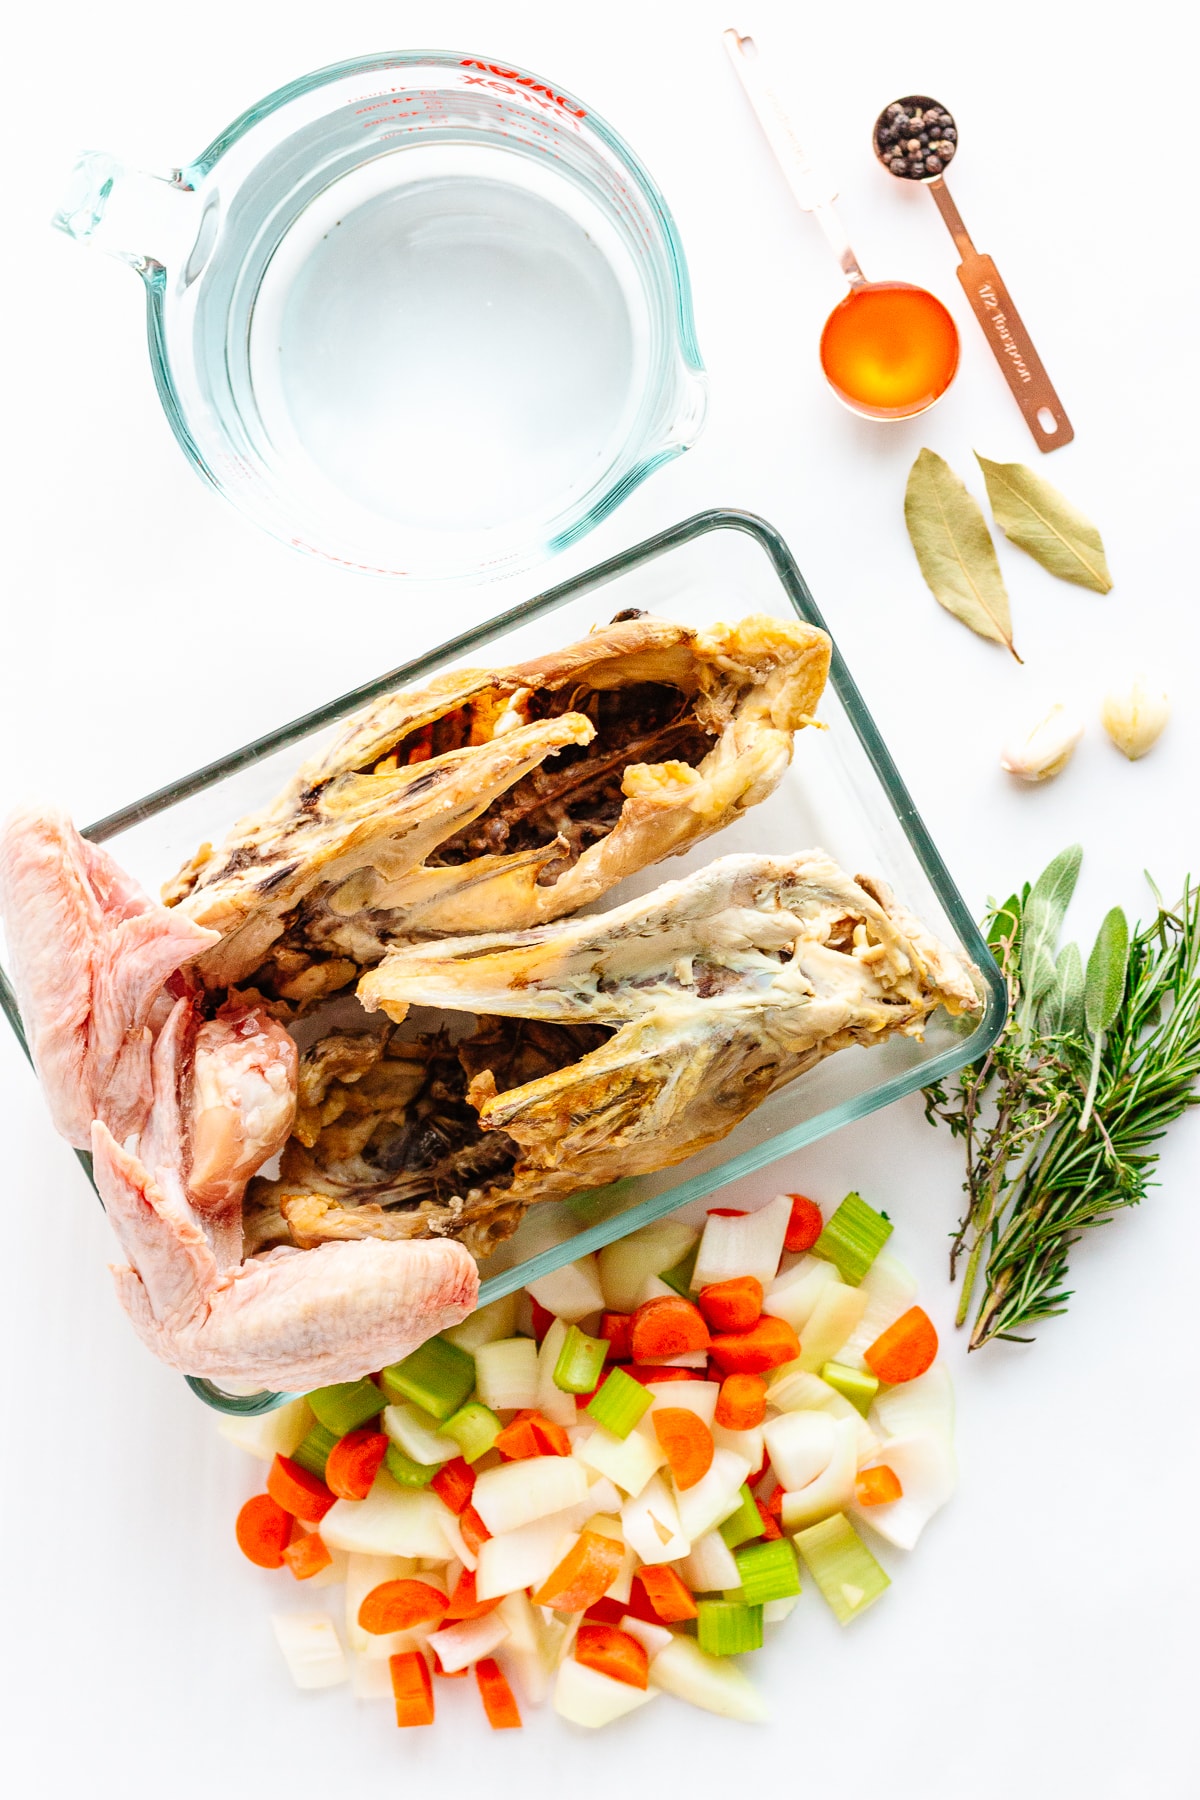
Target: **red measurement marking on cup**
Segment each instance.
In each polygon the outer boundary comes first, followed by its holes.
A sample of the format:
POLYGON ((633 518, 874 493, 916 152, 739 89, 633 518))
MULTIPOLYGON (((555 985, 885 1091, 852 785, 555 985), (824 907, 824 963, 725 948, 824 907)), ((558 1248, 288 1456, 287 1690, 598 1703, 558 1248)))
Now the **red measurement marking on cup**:
POLYGON ((504 81, 510 81, 534 94, 543 95, 574 118, 583 118, 587 116, 585 110, 572 106, 570 100, 529 76, 475 59, 461 59, 460 66, 464 68, 473 68, 495 76, 504 81))

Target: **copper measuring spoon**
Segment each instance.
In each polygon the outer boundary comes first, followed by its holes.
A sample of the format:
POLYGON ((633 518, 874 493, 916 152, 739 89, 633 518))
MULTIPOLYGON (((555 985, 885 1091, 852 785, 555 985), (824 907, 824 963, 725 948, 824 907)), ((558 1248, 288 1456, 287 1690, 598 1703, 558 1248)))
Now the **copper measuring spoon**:
POLYGON ((722 34, 729 57, 776 160, 800 208, 814 216, 829 243, 851 290, 829 315, 821 336, 820 357, 823 373, 837 397, 858 415, 878 420, 901 419, 918 415, 936 402, 951 384, 960 361, 958 333, 950 313, 934 295, 910 283, 868 281, 833 206, 837 188, 815 167, 797 137, 783 103, 765 76, 754 40, 730 28, 722 34))
POLYGON ((956 274, 1040 450, 1047 453, 1072 441, 1075 433, 1023 322, 991 258, 977 251, 945 182, 943 170, 956 153, 959 135, 953 115, 937 101, 922 95, 911 95, 890 103, 878 117, 873 130, 873 150, 884 168, 898 179, 919 182, 929 189, 962 257, 956 274))

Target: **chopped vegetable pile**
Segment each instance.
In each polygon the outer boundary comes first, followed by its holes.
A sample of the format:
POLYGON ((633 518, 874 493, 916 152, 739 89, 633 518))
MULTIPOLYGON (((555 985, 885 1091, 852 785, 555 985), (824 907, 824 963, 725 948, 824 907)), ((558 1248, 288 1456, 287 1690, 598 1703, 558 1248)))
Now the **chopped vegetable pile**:
POLYGON ((265 1486, 239 1512, 236 1539, 250 1561, 318 1587, 345 1584, 344 1628, 327 1611, 280 1612, 273 1621, 280 1649, 298 1687, 321 1688, 349 1679, 358 1696, 392 1698, 400 1727, 432 1724, 439 1679, 473 1674, 491 1727, 520 1727, 522 1707, 546 1702, 577 1726, 607 1725, 664 1692, 733 1720, 763 1720, 764 1703, 736 1660, 797 1605, 803 1567, 840 1622, 849 1623, 882 1595, 890 1580, 859 1528, 907 1550, 953 1490, 952 1395, 932 1322, 915 1302, 915 1281, 883 1248, 892 1226, 854 1193, 825 1221, 811 1199, 782 1194, 753 1214, 714 1209, 701 1233, 673 1219, 650 1226, 485 1308, 374 1377, 319 1390, 260 1417, 222 1419, 223 1434, 270 1463, 265 1486))

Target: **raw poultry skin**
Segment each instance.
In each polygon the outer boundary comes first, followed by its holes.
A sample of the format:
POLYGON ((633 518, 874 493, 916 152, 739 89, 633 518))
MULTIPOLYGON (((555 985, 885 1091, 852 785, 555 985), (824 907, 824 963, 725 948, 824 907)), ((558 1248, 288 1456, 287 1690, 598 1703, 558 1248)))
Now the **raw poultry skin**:
MULTIPOLYGON (((932 1009, 975 1013, 981 1004, 975 972, 865 876, 854 880, 819 850, 787 858, 731 856, 611 912, 516 933, 496 933, 396 948, 359 982, 361 1002, 400 1021, 413 1003, 476 1014, 482 1026, 459 1047, 466 1099, 478 1113, 482 1145, 498 1137, 508 1165, 459 1194, 414 1200, 410 1174, 396 1178, 355 1151, 343 1161, 288 1146, 279 1182, 256 1183, 251 1205, 303 1244, 371 1235, 383 1239, 433 1233, 458 1236, 481 1256, 512 1232, 528 1204, 669 1166, 723 1137, 769 1094, 841 1048, 877 1044, 898 1032, 919 1037, 932 1009), (580 1056, 565 1037, 560 1067, 529 1081, 510 1080, 514 1027, 605 1034, 580 1056)), ((310 1144, 321 1147, 320 1101, 310 1120, 310 1144)), ((369 1106, 357 1109, 361 1146, 371 1121, 369 1106)))
POLYGON ((61 813, 27 811, 11 818, 0 836, 0 902, 22 1017, 56 1124, 72 1143, 92 1148, 96 1183, 129 1264, 114 1270, 119 1295, 142 1339, 165 1361, 189 1374, 292 1391, 359 1376, 400 1356, 470 1311, 477 1297, 478 1271, 463 1247, 452 1243, 329 1245, 311 1254, 292 1249, 249 1263, 243 1262, 242 1205, 246 1180, 286 1142, 295 1114, 298 1051, 289 1033, 255 999, 232 995, 206 1020, 207 995, 190 977, 190 964, 214 935, 146 897, 105 852, 82 838, 61 813))
POLYGON ((506 669, 453 671, 421 690, 389 694, 353 719, 264 812, 241 822, 218 850, 206 845, 163 892, 167 903, 222 937, 195 965, 209 988, 248 983, 273 999, 301 1009, 349 985, 395 941, 457 934, 477 928, 520 929, 553 920, 597 899, 625 876, 693 845, 772 792, 791 758, 794 732, 812 721, 830 667, 830 640, 817 628, 758 616, 698 631, 648 616, 623 616, 563 650, 506 669))

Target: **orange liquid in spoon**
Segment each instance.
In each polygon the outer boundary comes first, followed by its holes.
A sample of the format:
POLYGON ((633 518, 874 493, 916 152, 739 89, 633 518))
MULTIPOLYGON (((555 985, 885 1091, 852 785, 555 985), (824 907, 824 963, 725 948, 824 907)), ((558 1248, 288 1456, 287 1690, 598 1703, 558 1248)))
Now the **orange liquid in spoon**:
POLYGON ((855 412, 876 419, 904 418, 920 413, 939 399, 953 380, 959 361, 959 340, 954 321, 942 303, 926 290, 904 283, 871 283, 852 289, 830 315, 821 334, 820 355, 824 374, 838 396, 855 412))

